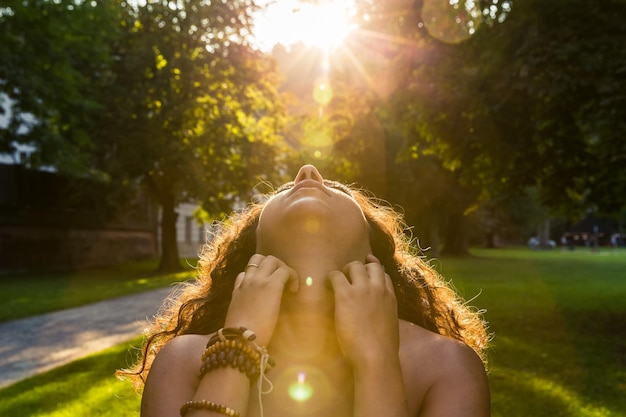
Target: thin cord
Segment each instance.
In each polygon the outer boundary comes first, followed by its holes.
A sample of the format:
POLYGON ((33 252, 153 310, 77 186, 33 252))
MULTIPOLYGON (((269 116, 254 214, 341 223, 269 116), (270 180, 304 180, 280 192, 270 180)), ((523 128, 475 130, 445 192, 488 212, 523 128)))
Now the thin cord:
POLYGON ((264 413, 262 401, 262 396, 270 393, 273 389, 273 383, 269 380, 265 374, 270 356, 265 348, 258 345, 259 344, 253 343, 257 349, 261 353, 260 370, 259 368, 260 373, 257 384, 259 406, 260 408, 260 417, 264 417, 264 413), (263 386, 264 382, 267 382, 268 386, 267 390, 263 390, 263 386))

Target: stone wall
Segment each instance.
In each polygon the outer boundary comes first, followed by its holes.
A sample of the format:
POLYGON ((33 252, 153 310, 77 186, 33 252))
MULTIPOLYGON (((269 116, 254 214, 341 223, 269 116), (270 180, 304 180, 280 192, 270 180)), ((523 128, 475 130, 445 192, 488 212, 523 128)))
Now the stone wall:
POLYGON ((105 183, 88 179, 64 176, 53 172, 30 170, 22 166, 0 164, 0 273, 86 269, 114 265, 123 262, 157 257, 158 207, 140 186, 122 188, 112 183, 105 183))
POLYGON ((157 245, 155 233, 150 231, 128 230, 108 230, 70 229, 14 226, 0 225, 0 273, 22 272, 53 271, 87 269, 108 266, 134 260, 151 259, 157 257, 157 245))

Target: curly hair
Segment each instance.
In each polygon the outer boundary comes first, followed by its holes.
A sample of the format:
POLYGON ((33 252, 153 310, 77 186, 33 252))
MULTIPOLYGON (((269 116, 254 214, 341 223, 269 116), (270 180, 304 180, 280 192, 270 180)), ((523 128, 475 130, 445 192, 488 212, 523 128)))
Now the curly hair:
MULTIPOLYGON (((486 325, 479 311, 471 308, 437 272, 423 258, 407 233, 407 227, 401 215, 390 206, 361 190, 351 190, 351 194, 362 210, 370 227, 370 244, 374 256, 378 258, 393 281, 397 301, 399 318, 413 323, 433 332, 459 340, 471 347, 486 364, 485 353, 489 338, 486 325)), ((118 376, 131 379, 138 390, 144 384, 155 356, 165 343, 176 336, 186 334, 211 334, 223 326, 234 287, 235 276, 245 268, 249 259, 256 251, 256 229, 264 203, 255 203, 236 213, 223 223, 210 241, 204 245, 200 253, 197 278, 179 285, 165 301, 147 334, 141 350, 141 357, 132 368, 117 371, 118 376)))

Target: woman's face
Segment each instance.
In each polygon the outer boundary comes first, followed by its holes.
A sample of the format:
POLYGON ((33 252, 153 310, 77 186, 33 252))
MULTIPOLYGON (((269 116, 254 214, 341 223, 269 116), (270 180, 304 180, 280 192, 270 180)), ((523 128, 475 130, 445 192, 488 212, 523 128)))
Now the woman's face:
POLYGON ((349 189, 341 184, 325 180, 314 166, 306 165, 301 167, 293 182, 286 184, 278 189, 276 193, 267 202, 261 213, 257 230, 257 244, 259 248, 271 248, 273 240, 298 237, 313 238, 320 238, 328 240, 329 244, 369 246, 369 226, 359 205, 352 197, 349 189))

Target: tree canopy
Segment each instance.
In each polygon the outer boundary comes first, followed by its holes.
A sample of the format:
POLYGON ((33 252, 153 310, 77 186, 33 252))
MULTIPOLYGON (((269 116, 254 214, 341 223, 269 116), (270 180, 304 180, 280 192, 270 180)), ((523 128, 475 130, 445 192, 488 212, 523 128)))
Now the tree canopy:
POLYGON ((624 117, 626 84, 624 80, 626 30, 617 16, 624 15, 626 5, 623 1, 608 0, 591 4, 583 1, 508 1, 450 2, 383 0, 360 2, 361 30, 353 35, 348 44, 350 63, 344 63, 335 71, 336 85, 345 87, 343 94, 367 96, 367 104, 384 128, 387 157, 388 198, 404 205, 408 217, 414 224, 427 217, 426 223, 438 222, 450 232, 445 240, 455 253, 463 252, 464 244, 455 239, 464 235, 461 221, 478 206, 492 207, 512 201, 529 187, 538 188, 540 201, 555 213, 574 214, 592 205, 608 213, 615 213, 625 206, 626 171, 621 168, 625 158, 624 117))
POLYGON ((503 0, 457 1, 357 0, 359 29, 349 36, 343 50, 334 53, 330 72, 318 73, 319 55, 290 57, 278 48, 273 52, 299 69, 282 86, 297 94, 315 92, 311 106, 286 107, 280 87, 279 72, 273 61, 250 45, 255 5, 251 0, 220 2, 151 0, 142 5, 131 5, 121 0, 78 2, 71 0, 7 0, 0 9, 0 91, 13 103, 9 126, 0 127, 0 152, 11 152, 16 143, 29 143, 37 149, 29 163, 34 167, 49 164, 61 170, 118 184, 146 183, 163 208, 163 268, 177 266, 174 227, 176 203, 199 200, 213 217, 230 210, 259 180, 281 175, 298 159, 319 164, 330 174, 361 183, 389 200, 404 206, 407 220, 435 243, 441 233, 450 252, 463 253, 466 243, 468 214, 483 209, 496 214, 532 187, 540 201, 554 213, 570 214, 593 206, 609 214, 625 208, 626 108, 626 27, 620 22, 626 11, 624 0, 604 0, 592 3, 581 0, 503 0))
POLYGON ((121 34, 119 24, 121 9, 112 1, 100 2, 95 5, 65 0, 52 2, 46 0, 18 1, 8 0, 0 8, 0 24, 3 28, 0 34, 0 89, 2 101, 10 101, 10 116, 7 127, 0 129, 0 152, 11 153, 21 144, 34 145, 35 150, 29 162, 31 166, 53 165, 63 171, 81 173, 90 170, 87 151, 92 143, 90 121, 100 108, 99 95, 110 81, 108 67, 111 61, 110 46, 121 34))
POLYGON ((2 91, 14 101, 14 120, 3 132, 3 149, 7 150, 16 142, 34 144, 38 156, 29 161, 32 167, 44 162, 60 169, 125 185, 143 181, 162 207, 162 269, 176 269, 178 265, 175 228, 175 206, 184 201, 200 201, 211 216, 217 217, 230 210, 238 199, 248 196, 253 185, 279 172, 280 160, 288 155, 278 135, 282 122, 283 112, 274 63, 249 45, 250 17, 255 5, 249 1, 210 2, 191 0, 185 2, 151 1, 140 7, 112 0, 107 2, 78 3, 72 2, 16 2, 4 8, 2 18, 10 29, 4 37, 12 42, 2 42, 3 54, 12 58, 1 65, 2 91), (26 112, 33 114, 35 122, 27 131, 19 132, 20 117, 26 112), (23 57, 18 51, 23 43, 33 47, 43 44, 23 57), (45 82, 48 75, 55 82, 45 82))

